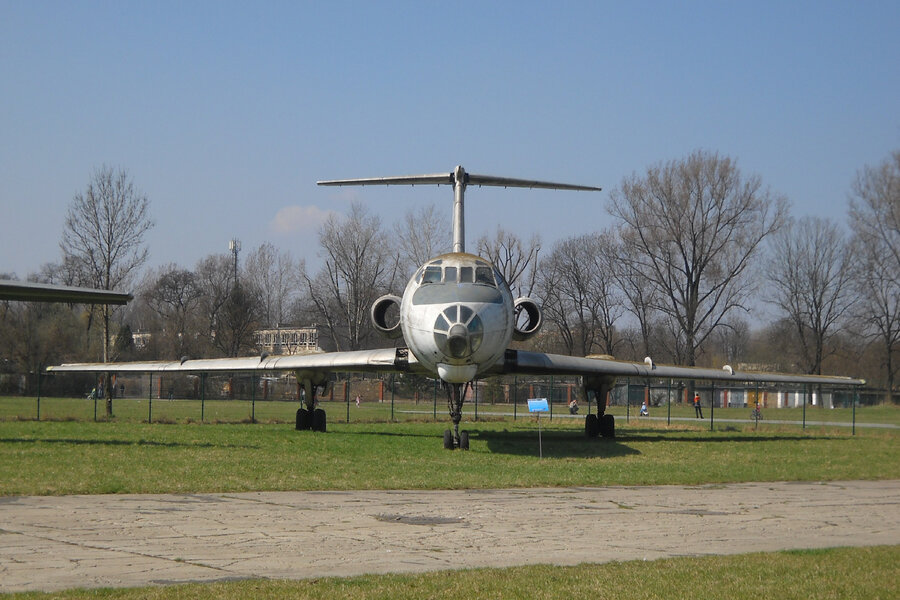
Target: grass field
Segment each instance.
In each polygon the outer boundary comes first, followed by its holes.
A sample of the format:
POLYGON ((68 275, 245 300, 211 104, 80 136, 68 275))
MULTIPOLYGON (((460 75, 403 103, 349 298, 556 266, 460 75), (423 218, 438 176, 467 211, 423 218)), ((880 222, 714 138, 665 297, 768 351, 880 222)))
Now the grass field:
POLYGON ((618 426, 616 439, 584 439, 581 422, 569 419, 543 423, 541 437, 544 460, 539 459, 538 425, 531 419, 495 420, 464 424, 471 434, 470 452, 450 452, 442 449, 441 434, 446 424, 426 422, 330 424, 328 433, 296 432, 291 424, 176 424, 11 421, 0 422, 0 495, 259 491, 274 490, 423 489, 672 484, 749 481, 869 479, 900 478, 900 430, 871 430, 853 437, 848 430, 822 432, 791 427, 754 431, 752 423, 713 432, 698 427, 640 422, 618 426))
MULTIPOLYGON (((23 408, 4 398, 0 402, 0 496, 113 493, 182 493, 274 490, 429 489, 675 484, 791 480, 900 479, 900 431, 895 428, 856 430, 835 426, 800 427, 777 422, 770 414, 788 415, 792 408, 766 412, 763 423, 730 423, 727 410, 715 410, 722 422, 711 432, 708 421, 694 422, 692 408, 672 405, 673 424, 624 417, 624 407, 617 407, 617 438, 585 440, 581 418, 541 419, 543 460, 538 458, 538 427, 533 417, 520 414, 517 420, 493 414, 513 411, 510 405, 484 405, 477 423, 470 404, 464 425, 471 433, 470 452, 448 452, 441 445, 445 408, 438 403, 436 423, 425 404, 395 403, 393 423, 388 402, 350 406, 351 422, 342 422, 348 407, 339 403, 329 404, 329 433, 297 432, 292 427, 295 403, 209 402, 201 424, 196 401, 154 401, 154 423, 146 423, 148 405, 134 400, 116 401, 113 422, 93 422, 93 401, 45 399, 43 422, 17 414, 23 408), (248 422, 255 407, 258 424, 248 422)), ((249 581, 118 590, 98 590, 16 595, 25 598, 429 598, 465 596, 484 598, 564 598, 595 597, 638 598, 897 598, 900 571, 900 546, 616 563, 565 568, 550 566, 299 581, 249 581)), ((893 407, 860 408, 856 418, 874 423, 896 425, 899 410, 893 407)), ((821 413, 836 415, 850 411, 809 409, 808 420, 821 413)), ((735 419, 745 419, 746 409, 733 409, 735 419)), ((662 406, 651 413, 655 417, 666 416, 662 406)))
POLYGON ((623 599, 688 598, 699 600, 820 599, 892 599, 897 597, 897 583, 900 579, 900 546, 765 553, 697 558, 676 558, 648 562, 638 561, 569 567, 544 566, 436 572, 418 575, 386 575, 294 581, 252 580, 211 584, 196 584, 125 589, 77 590, 65 592, 15 594, 14 598, 112 599, 127 600, 287 598, 343 599, 358 600, 384 598, 403 600, 438 598, 529 599, 617 598, 623 599))

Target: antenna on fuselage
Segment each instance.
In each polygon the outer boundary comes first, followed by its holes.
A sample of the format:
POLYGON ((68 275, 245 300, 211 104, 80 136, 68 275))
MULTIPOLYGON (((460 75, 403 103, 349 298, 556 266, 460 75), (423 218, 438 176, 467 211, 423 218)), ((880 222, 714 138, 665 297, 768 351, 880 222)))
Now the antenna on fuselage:
POLYGON ((452 221, 453 252, 465 252, 464 196, 466 187, 470 185, 504 187, 532 188, 583 191, 602 191, 599 187, 585 186, 483 175, 470 174, 461 166, 457 166, 452 172, 448 173, 351 179, 317 181, 317 185, 328 186, 359 185, 452 185, 454 190, 454 201, 452 221))

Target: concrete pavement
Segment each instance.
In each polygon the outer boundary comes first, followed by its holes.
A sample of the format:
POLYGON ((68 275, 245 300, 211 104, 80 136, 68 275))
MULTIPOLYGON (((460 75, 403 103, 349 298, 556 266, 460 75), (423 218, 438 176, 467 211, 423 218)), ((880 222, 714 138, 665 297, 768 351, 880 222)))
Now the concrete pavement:
POLYGON ((725 485, 439 491, 282 492, 176 495, 124 495, 0 498, 0 592, 110 586, 115 587, 250 578, 299 578, 547 563, 563 565, 686 555, 725 554, 800 548, 900 544, 900 481, 854 481, 819 483, 749 483, 725 485))

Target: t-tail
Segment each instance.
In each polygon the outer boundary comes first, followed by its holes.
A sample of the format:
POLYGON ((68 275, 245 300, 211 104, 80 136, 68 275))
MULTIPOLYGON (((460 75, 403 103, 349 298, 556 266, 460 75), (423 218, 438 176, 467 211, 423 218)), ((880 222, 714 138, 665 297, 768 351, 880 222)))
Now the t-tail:
POLYGON ((452 252, 465 252, 464 196, 467 185, 506 187, 531 188, 562 190, 589 191, 602 191, 599 187, 575 185, 541 181, 473 174, 466 172, 462 166, 458 166, 451 172, 445 173, 369 178, 330 180, 318 181, 317 185, 328 186, 359 185, 451 185, 454 191, 454 200, 452 222, 452 252))

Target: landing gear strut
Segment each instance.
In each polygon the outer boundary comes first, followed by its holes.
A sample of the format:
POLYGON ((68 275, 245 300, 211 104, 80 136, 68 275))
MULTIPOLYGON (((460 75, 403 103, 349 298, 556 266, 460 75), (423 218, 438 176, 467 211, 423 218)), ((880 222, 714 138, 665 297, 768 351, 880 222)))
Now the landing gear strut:
POLYGON ((320 378, 315 380, 309 377, 299 378, 303 386, 304 394, 304 400, 306 407, 297 409, 295 430, 309 430, 325 432, 327 423, 326 414, 323 409, 317 408, 319 387, 324 393, 328 381, 320 378))
POLYGON ((612 378, 593 378, 585 377, 583 386, 585 401, 589 400, 591 394, 593 394, 597 407, 597 414, 587 414, 585 420, 585 435, 590 438, 598 437, 615 438, 615 423, 613 415, 605 414, 606 402, 608 394, 615 382, 612 378))
POLYGON ((443 385, 448 395, 448 408, 454 427, 452 431, 449 429, 445 430, 443 439, 445 449, 450 449, 459 448, 465 450, 469 450, 469 435, 467 431, 460 432, 459 427, 462 414, 462 407, 466 393, 471 386, 471 382, 465 383, 455 383, 443 382, 443 385))

